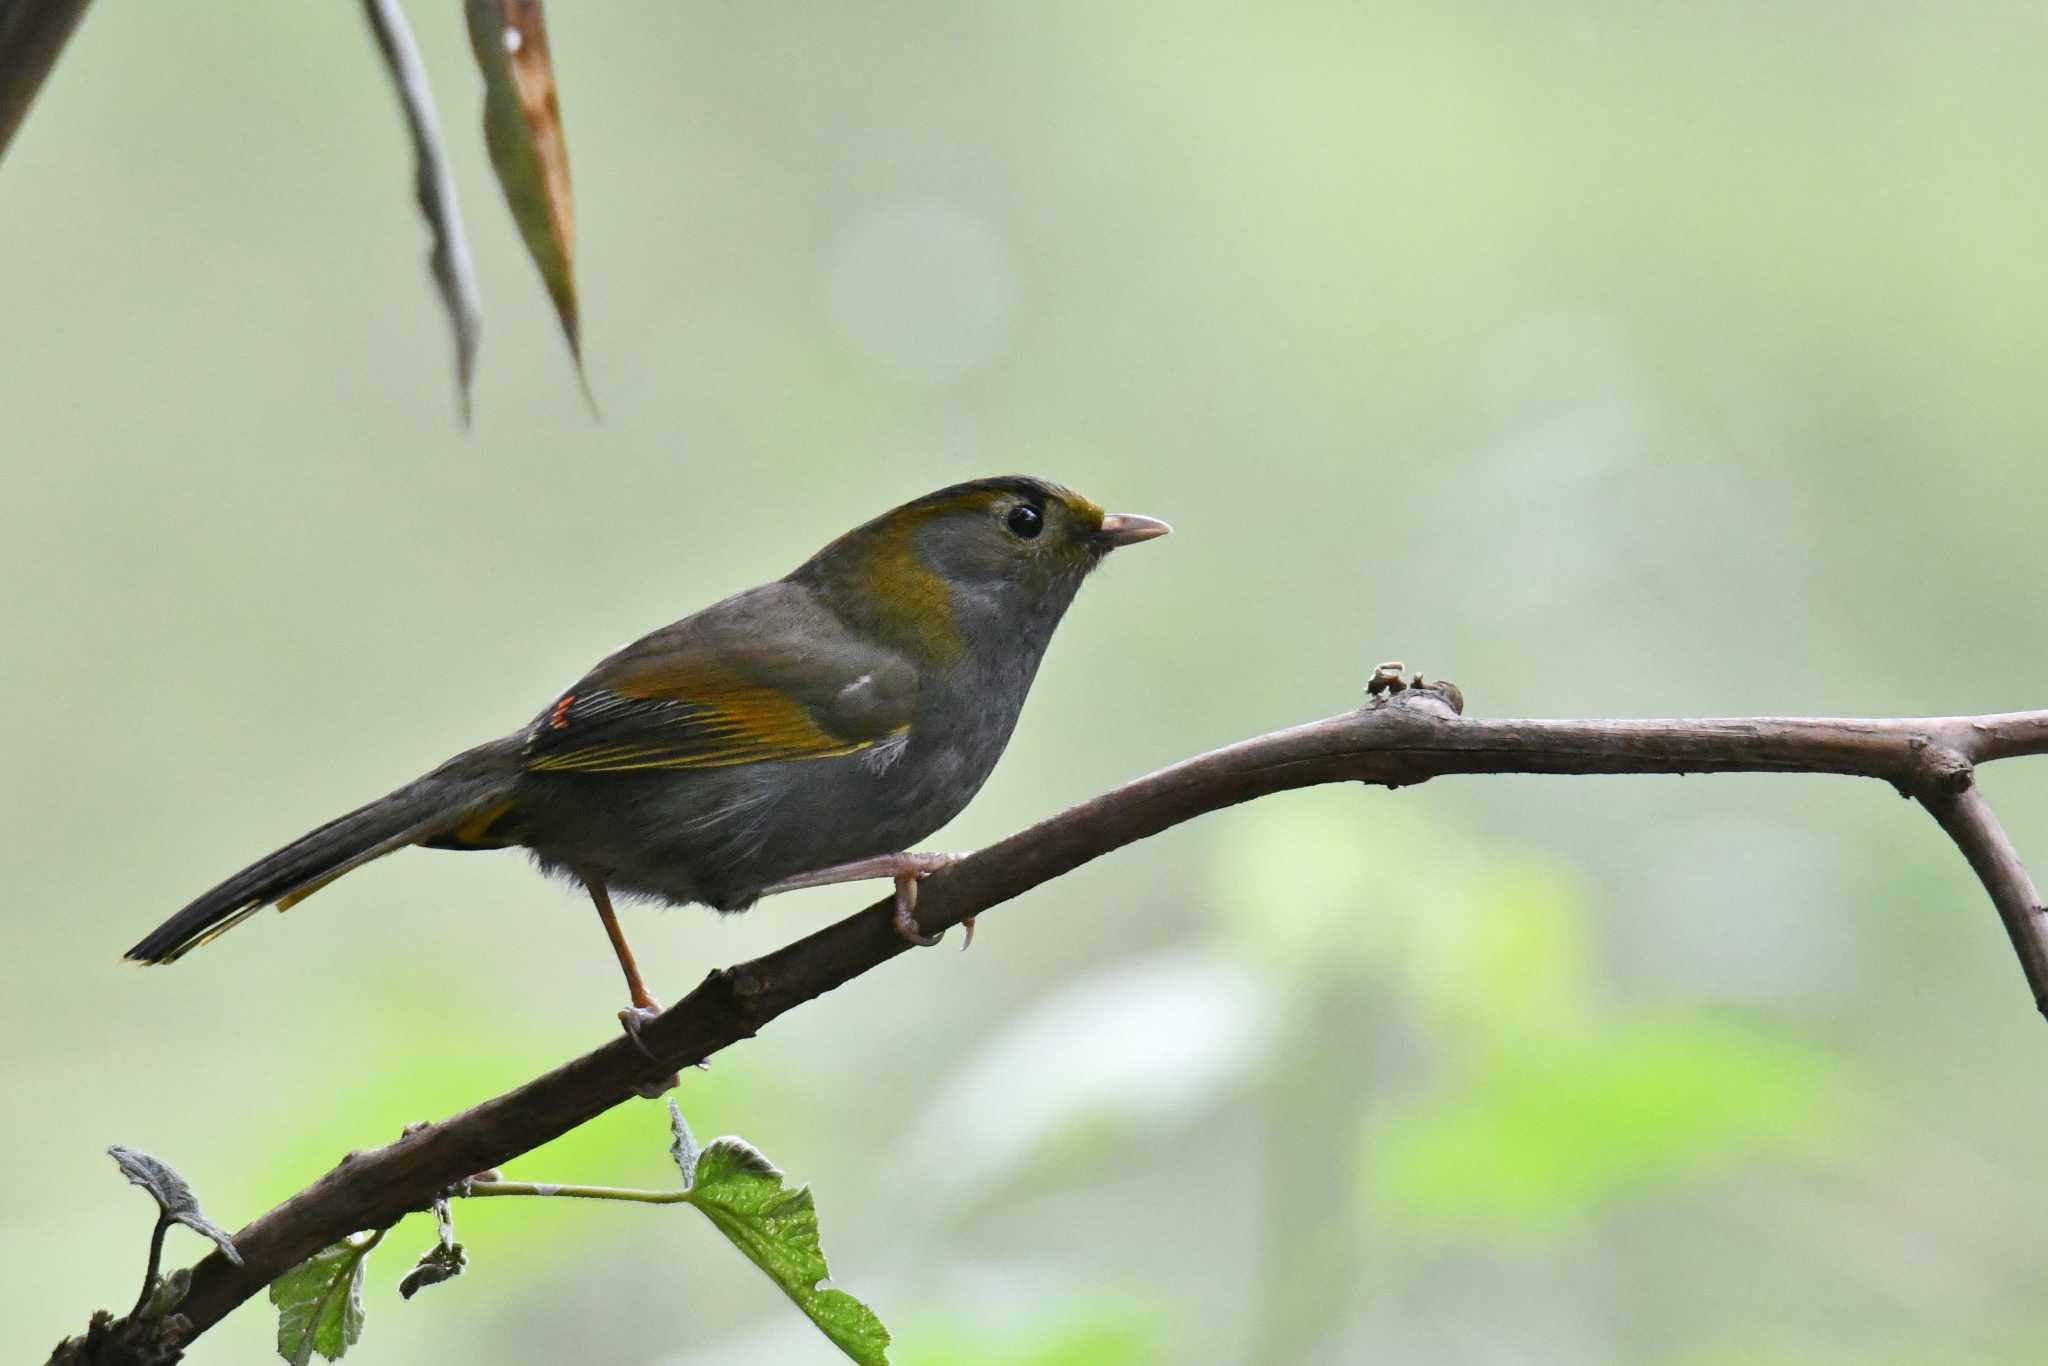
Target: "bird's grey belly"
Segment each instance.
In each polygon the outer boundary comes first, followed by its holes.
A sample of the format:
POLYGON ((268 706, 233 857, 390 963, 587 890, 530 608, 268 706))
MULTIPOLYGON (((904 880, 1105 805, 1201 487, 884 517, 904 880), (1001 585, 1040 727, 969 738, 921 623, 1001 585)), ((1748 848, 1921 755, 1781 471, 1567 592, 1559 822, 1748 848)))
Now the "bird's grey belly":
POLYGON ((997 757, 974 746, 940 744, 888 752, 881 747, 840 757, 626 774, 532 773, 523 778, 519 801, 522 840, 546 869, 601 876, 616 892, 649 896, 677 903, 702 902, 723 910, 744 910, 767 886, 797 874, 912 847, 957 815, 984 783, 997 757))

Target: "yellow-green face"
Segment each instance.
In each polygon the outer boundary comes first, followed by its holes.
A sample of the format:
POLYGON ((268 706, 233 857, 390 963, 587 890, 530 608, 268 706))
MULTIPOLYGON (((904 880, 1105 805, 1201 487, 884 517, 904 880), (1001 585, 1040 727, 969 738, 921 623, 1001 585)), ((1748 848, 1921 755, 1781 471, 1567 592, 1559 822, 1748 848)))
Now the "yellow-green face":
POLYGON ((836 608, 934 660, 950 659, 963 648, 954 613, 961 594, 1015 601, 1021 614, 1040 604, 1061 612, 1079 583, 1110 549, 1166 533, 1165 524, 1148 518, 1105 513, 1098 504, 1051 481, 1013 475, 956 485, 916 499, 840 537, 800 571, 827 584, 836 608))

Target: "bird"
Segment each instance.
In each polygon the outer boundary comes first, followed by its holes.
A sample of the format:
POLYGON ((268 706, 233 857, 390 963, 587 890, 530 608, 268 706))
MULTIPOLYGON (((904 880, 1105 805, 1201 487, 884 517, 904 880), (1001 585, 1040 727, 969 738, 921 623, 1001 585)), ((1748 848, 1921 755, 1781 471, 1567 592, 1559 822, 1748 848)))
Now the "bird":
POLYGON ((322 825, 199 896, 126 951, 127 960, 169 964, 271 904, 285 911, 348 872, 401 849, 526 850, 543 872, 581 885, 594 905, 625 979, 630 1005, 618 1014, 629 1035, 660 1011, 617 920, 614 895, 740 913, 763 897, 798 888, 886 877, 895 883, 892 924, 907 941, 932 944, 915 920, 917 882, 958 856, 913 849, 959 813, 980 790, 1007 746, 1050 639, 1083 582, 1112 550, 1167 535, 1169 524, 1149 516, 1111 512, 1055 482, 1006 475, 955 484, 910 501, 841 535, 784 577, 737 594, 622 646, 557 695, 522 729, 467 750, 385 796, 322 825))

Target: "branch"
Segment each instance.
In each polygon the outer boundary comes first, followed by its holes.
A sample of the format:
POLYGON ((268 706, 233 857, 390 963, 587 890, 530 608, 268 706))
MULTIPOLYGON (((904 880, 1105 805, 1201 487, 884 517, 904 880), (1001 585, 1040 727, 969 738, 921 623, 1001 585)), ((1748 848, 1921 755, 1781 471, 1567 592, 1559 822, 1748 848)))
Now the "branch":
POLYGON ((2042 924, 2045 908, 2035 884, 1987 800, 1966 769, 1961 786, 1918 794, 1918 798, 1957 844, 1990 895, 2006 927, 2034 997, 2036 1008, 2048 1016, 2048 948, 2044 948, 2042 924))
MULTIPOLYGON (((2048 934, 2038 893, 1973 780, 1979 762, 2048 752, 2048 711, 1921 719, 1474 720, 1461 717, 1455 688, 1406 685, 1383 669, 1366 708, 1266 735, 1173 765, 1086 801, 932 875, 921 889, 917 916, 928 933, 951 927, 1110 852, 1200 815, 1273 793, 1340 781, 1401 788, 1442 775, 1471 773, 1658 774, 1740 772, 1841 774, 1883 780, 1924 805, 1962 849, 2004 918, 2037 1004, 2048 1011, 2048 934)), ((196 1266, 188 1297, 179 1306, 196 1336, 320 1249, 360 1229, 385 1227, 470 1177, 507 1161, 634 1097, 636 1089, 752 1036, 772 1020, 907 951, 885 900, 768 955, 713 974, 639 1034, 651 1057, 623 1036, 518 1088, 373 1152, 358 1153, 235 1235, 243 1265, 213 1254, 196 1266)))

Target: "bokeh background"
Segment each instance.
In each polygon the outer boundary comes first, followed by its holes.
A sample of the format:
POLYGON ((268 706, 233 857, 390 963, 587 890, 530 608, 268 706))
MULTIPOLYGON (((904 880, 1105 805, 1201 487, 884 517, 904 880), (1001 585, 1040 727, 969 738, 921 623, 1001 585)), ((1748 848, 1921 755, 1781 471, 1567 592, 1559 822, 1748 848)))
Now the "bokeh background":
MULTIPOLYGON (((1090 583, 988 790, 932 847, 973 847, 1155 765, 1349 706, 1380 659, 1456 679, 1482 714, 1947 713, 2048 705, 2040 642, 2048 294, 2048 20, 2034 4, 881 5, 557 4, 551 26, 575 175, 593 422, 485 164, 458 5, 412 5, 455 156, 487 305, 475 429, 460 430, 395 106, 355 6, 108 4, 90 15, 0 172, 0 739, 3 1334, 23 1360, 135 1290, 150 1213, 101 1152, 122 1141, 170 1159, 232 1228, 358 1148, 502 1090, 609 1036, 620 988, 588 906, 509 856, 400 855, 161 972, 115 962, 141 931, 243 861, 530 714, 617 642, 791 566, 846 525, 957 477, 1032 470, 1179 528, 1090 583)), ((1107 859, 988 917, 974 953, 915 953, 779 1022, 680 1091, 699 1136, 740 1132, 817 1192, 834 1272, 891 1325, 902 1363, 1981 1363, 2037 1361, 2048 1324, 2048 1049, 1993 911, 1933 824, 1880 785, 1828 778, 1506 779, 1299 793, 1208 818, 1107 859)), ((689 1211, 504 1201, 459 1210, 471 1274, 407 1305, 392 1287, 431 1230, 410 1221, 374 1262, 363 1361, 778 1363, 835 1359, 771 1286, 689 1211)), ((874 887, 779 899, 740 919, 638 910, 628 926, 664 995, 864 904, 874 887)), ((531 1180, 671 1181, 661 1107, 634 1103, 512 1167, 531 1180)), ((2048 864, 2048 769, 2012 762, 1985 780, 2023 848, 2048 864)), ((275 1320, 255 1303, 207 1338, 197 1360, 263 1362, 275 1320)))

